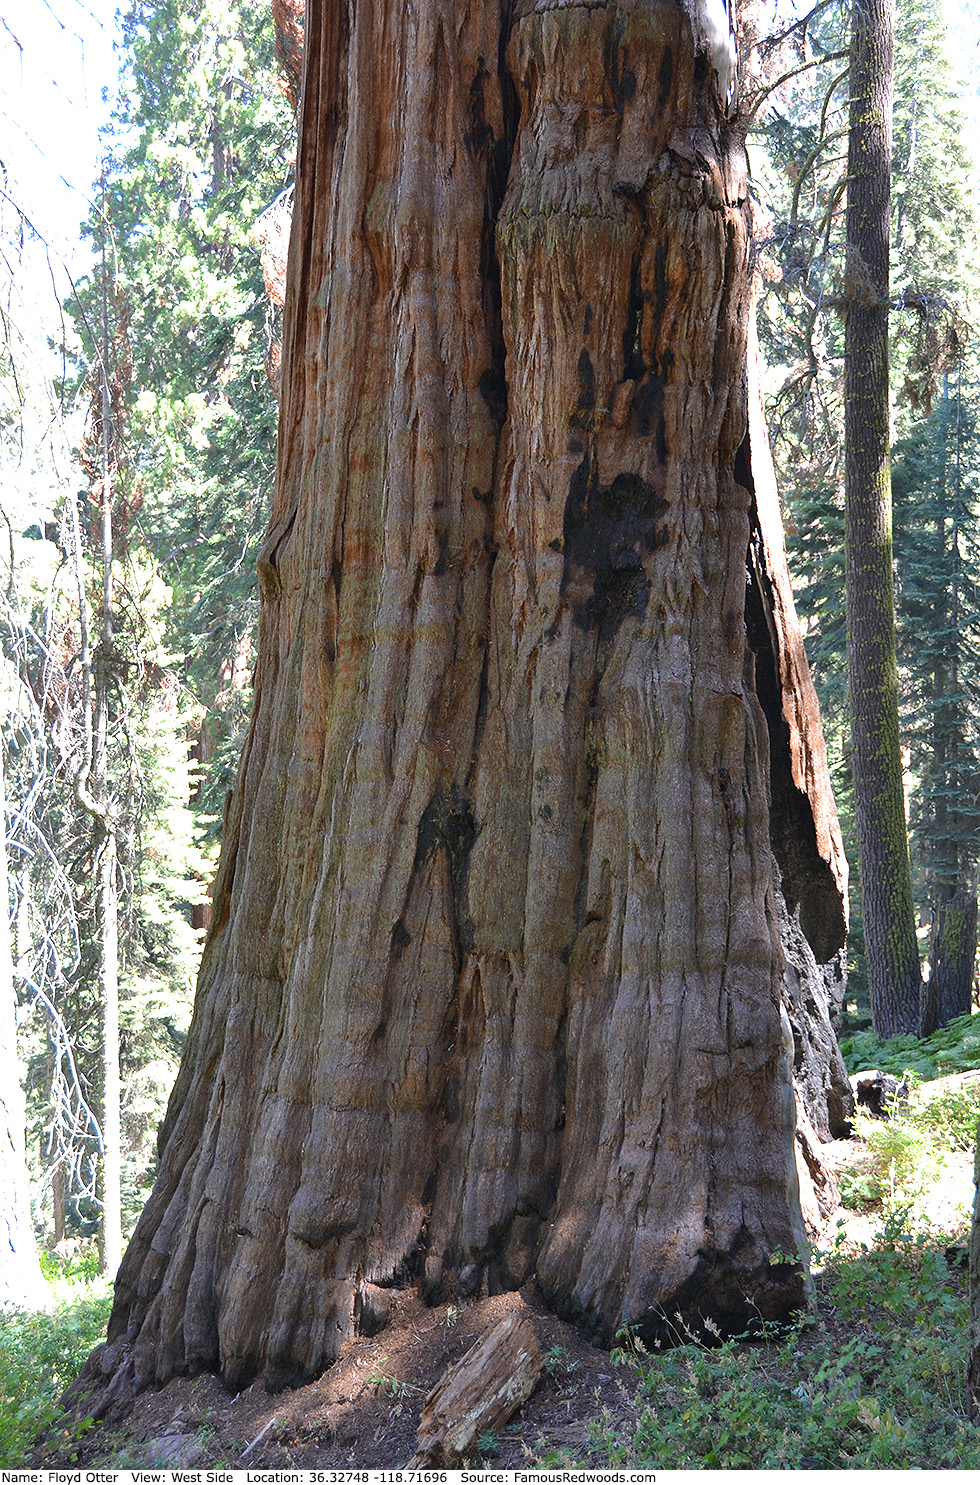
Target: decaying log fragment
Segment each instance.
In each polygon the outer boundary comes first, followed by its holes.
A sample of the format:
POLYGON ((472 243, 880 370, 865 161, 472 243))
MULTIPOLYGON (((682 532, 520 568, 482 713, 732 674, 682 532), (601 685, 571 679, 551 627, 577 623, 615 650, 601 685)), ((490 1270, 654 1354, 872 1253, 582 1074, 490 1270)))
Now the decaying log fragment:
POLYGON ((853 1091, 856 1105, 874 1118, 889 1119, 895 1105, 908 1104, 909 1088, 907 1083, 888 1073, 872 1068, 852 1075, 849 1081, 853 1091))
POLYGON ((408 1469, 456 1468, 462 1459, 472 1456, 482 1433, 502 1427, 529 1398, 542 1374, 541 1352, 531 1321, 512 1312, 496 1325, 448 1371, 426 1399, 419 1428, 417 1449, 408 1469))

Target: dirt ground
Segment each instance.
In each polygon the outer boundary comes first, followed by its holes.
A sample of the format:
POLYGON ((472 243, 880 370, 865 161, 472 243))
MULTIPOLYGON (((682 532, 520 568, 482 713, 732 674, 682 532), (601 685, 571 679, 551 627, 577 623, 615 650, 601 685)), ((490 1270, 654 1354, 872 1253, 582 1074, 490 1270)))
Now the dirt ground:
MULTIPOLYGON (((599 1417, 628 1438, 637 1416, 629 1368, 613 1365, 609 1353, 595 1348, 550 1312, 530 1285, 521 1292, 427 1308, 412 1289, 393 1294, 389 1324, 377 1337, 357 1337, 346 1345, 337 1363, 319 1380, 303 1388, 270 1396, 259 1382, 235 1397, 213 1376, 174 1380, 161 1390, 140 1396, 124 1426, 96 1425, 83 1441, 78 1464, 118 1468, 367 1468, 403 1468, 413 1454, 423 1401, 450 1366, 512 1310, 531 1318, 545 1362, 545 1371, 529 1401, 497 1435, 480 1440, 482 1467, 521 1468, 565 1450, 584 1463, 590 1456, 589 1422, 599 1417)), ((881 1218, 840 1209, 829 1218, 820 1241, 829 1247, 843 1220, 843 1241, 856 1248, 870 1239, 881 1218)), ((870 1157, 862 1141, 845 1139, 823 1149, 837 1169, 858 1167, 870 1157)), ((968 1157, 951 1175, 959 1201, 972 1194, 972 1160, 968 1157)), ((48 1449, 40 1451, 33 1463, 49 1467, 69 1463, 48 1449)))
POLYGON ((174 1380, 161 1390, 139 1397, 124 1427, 96 1427, 84 1442, 81 1462, 115 1467, 210 1468, 220 1466, 274 1470, 293 1468, 394 1468, 405 1465, 413 1453, 423 1401, 448 1368, 506 1314, 515 1311, 532 1319, 546 1368, 529 1402, 495 1439, 486 1439, 482 1457, 506 1468, 521 1467, 551 1448, 585 1451, 588 1441, 586 1423, 605 1410, 626 1429, 635 1416, 627 1370, 612 1366, 609 1353, 592 1347, 569 1325, 554 1318, 529 1286, 524 1291, 434 1308, 424 1306, 413 1289, 394 1294, 389 1324, 378 1336, 349 1341, 337 1363, 312 1385, 270 1396, 259 1381, 235 1397, 213 1376, 174 1380))

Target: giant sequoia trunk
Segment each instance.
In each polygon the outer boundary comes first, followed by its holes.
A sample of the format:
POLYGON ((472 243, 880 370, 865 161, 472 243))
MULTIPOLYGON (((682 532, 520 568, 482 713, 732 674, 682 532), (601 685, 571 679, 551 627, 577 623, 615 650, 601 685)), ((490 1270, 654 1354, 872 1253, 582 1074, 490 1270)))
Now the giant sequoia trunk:
POLYGON ((228 818, 192 1033, 161 1139, 161 1173, 120 1271, 108 1345, 91 1360, 86 1385, 104 1378, 103 1411, 129 1389, 209 1367, 237 1388, 261 1372, 272 1388, 318 1375, 357 1322, 362 1286, 419 1283, 428 1298, 510 1288, 534 1275, 551 1304, 605 1342, 627 1323, 654 1337, 677 1315, 740 1330, 754 1316, 785 1316, 804 1297, 801 1264, 769 1261, 802 1245, 793 1145, 793 1063, 816 1063, 809 1094, 817 1123, 839 1122, 844 1078, 831 1056, 826 996, 844 936, 839 845, 816 710, 793 614, 757 399, 749 432, 750 223, 742 142, 725 109, 727 49, 693 0, 311 0, 287 306, 278 495, 259 569, 263 600, 254 720, 228 818), (781 920, 792 946, 797 1003, 781 1011, 781 920))

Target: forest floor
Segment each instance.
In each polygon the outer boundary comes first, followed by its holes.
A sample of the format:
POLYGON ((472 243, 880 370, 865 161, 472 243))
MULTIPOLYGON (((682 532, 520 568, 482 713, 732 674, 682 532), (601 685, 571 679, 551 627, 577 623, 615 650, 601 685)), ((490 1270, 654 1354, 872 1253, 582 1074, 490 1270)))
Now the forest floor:
MULTIPOLYGON (((62 1456, 51 1440, 34 1455, 34 1465, 84 1464, 115 1468, 403 1468, 413 1453, 423 1401, 448 1368, 508 1312, 530 1317, 544 1358, 545 1372, 527 1404, 505 1428, 482 1438, 474 1467, 504 1468, 737 1463, 736 1440, 744 1436, 744 1464, 759 1461, 764 1439, 769 1467, 809 1468, 832 1464, 852 1428, 855 1442, 837 1463, 945 1467, 980 1446, 980 1436, 962 1414, 952 1350, 965 1307, 966 1214, 972 1200, 972 1156, 962 1153, 950 1156, 916 1214, 931 1236, 917 1235, 894 1206, 886 1217, 879 1201, 841 1208, 828 1221, 814 1266, 815 1292, 811 1315, 790 1332, 705 1353, 691 1346, 650 1358, 598 1350, 550 1312, 530 1285, 523 1292, 427 1308, 412 1289, 394 1294, 390 1322, 381 1335, 349 1341, 333 1369, 311 1385, 272 1396, 258 1383, 234 1396, 213 1375, 179 1380, 137 1399, 124 1426, 97 1425, 62 1456), (935 1439, 924 1441, 873 1383, 894 1366, 872 1359, 889 1351, 927 1313, 935 1319, 923 1342, 923 1367, 936 1378, 949 1410, 935 1439), (761 1394, 783 1402, 758 1403, 759 1417, 748 1417, 756 1374, 761 1394), (664 1415, 665 1400, 673 1396, 679 1412, 664 1415), (950 1337, 937 1337, 949 1317, 950 1337), (885 1330, 876 1333, 875 1305, 885 1330), (828 1407, 817 1406, 827 1387, 828 1407)), ((852 1138, 824 1148, 844 1183, 859 1188, 870 1159, 866 1143, 852 1138)), ((919 1382, 897 1376, 898 1396, 908 1398, 919 1382)))

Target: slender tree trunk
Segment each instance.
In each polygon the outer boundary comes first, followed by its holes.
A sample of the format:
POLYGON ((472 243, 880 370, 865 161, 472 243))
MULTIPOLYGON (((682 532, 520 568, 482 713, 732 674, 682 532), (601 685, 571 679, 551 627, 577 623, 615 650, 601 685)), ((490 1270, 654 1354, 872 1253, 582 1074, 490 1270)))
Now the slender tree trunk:
POLYGON ((67 1192, 67 1182, 64 1164, 59 1161, 51 1174, 52 1200, 52 1246, 56 1248, 63 1242, 66 1236, 65 1223, 65 1211, 67 1192))
POLYGON ((965 1373, 967 1410, 974 1421, 980 1421, 980 1128, 978 1128, 975 1152, 974 1179, 974 1196, 969 1254, 968 1284, 969 1288, 969 1315, 967 1357, 965 1373))
POLYGON ((803 648, 783 591, 786 559, 754 476, 759 439, 747 430, 750 221, 743 141, 727 117, 717 38, 693 0, 504 0, 384 0, 348 8, 313 0, 310 7, 284 349, 279 488, 258 571, 263 599, 253 721, 227 823, 193 1026, 160 1143, 161 1173, 120 1271, 108 1345, 93 1357, 82 1385, 107 1384, 98 1411, 176 1373, 216 1368, 235 1389, 259 1373, 274 1388, 319 1374, 352 1330, 361 1286, 419 1284, 426 1299, 514 1288, 534 1276, 550 1304, 604 1342, 633 1324, 651 1341, 708 1319, 725 1331, 792 1311, 805 1295, 801 1265, 769 1262, 804 1245, 794 1161, 793 1036, 780 1004, 784 968, 778 899, 812 938, 814 964, 832 965, 844 940, 835 830, 816 713, 799 689, 803 648), (781 750, 779 790, 801 833, 798 857, 770 831, 771 745, 781 750), (759 550, 748 641, 746 567, 751 540, 759 550), (763 651, 769 679, 763 704, 755 675, 763 651))
POLYGON ((937 597, 933 621, 937 630, 953 638, 933 667, 932 694, 931 820, 924 855, 931 868, 928 875, 934 907, 930 940, 930 980, 923 990, 920 1033, 925 1036, 971 1010, 977 943, 977 881, 963 882, 971 873, 974 849, 951 794, 963 781, 962 761, 965 748, 959 667, 960 627, 960 511, 959 428, 956 432, 955 465, 951 478, 948 436, 950 427, 948 378, 944 378, 943 392, 944 420, 939 476, 939 507, 936 520, 936 570, 949 575, 948 584, 937 597))
POLYGON ((102 517, 102 621, 99 651, 95 672, 94 772, 97 796, 100 802, 103 839, 98 857, 99 924, 103 1018, 103 1095, 101 1189, 102 1200, 101 1251, 103 1270, 114 1277, 122 1259, 121 1186, 121 1096, 119 1050, 119 938, 118 934, 117 835, 110 800, 109 759, 110 691, 114 633, 113 527, 112 522, 112 411, 110 393, 110 350, 107 253, 103 237, 102 272, 101 401, 102 463, 101 513, 102 517))
POLYGON ((894 13, 892 0, 856 0, 852 10, 851 91, 847 211, 848 291, 845 339, 846 548, 849 682, 852 746, 869 989, 874 1030, 881 1037, 917 1030, 921 987, 900 754, 892 550, 888 362, 890 163, 894 13))
POLYGON ((16 999, 8 901, 8 863, 6 847, 6 802, 2 751, 0 747, 0 865, 4 890, 0 905, 0 1311, 7 1305, 30 1306, 41 1304, 45 1288, 39 1266, 31 1210, 25 1135, 25 1107, 23 1076, 17 1046, 16 999))
POLYGON ((110 692, 114 639, 113 603, 114 599, 112 531, 113 463, 107 253, 105 239, 102 245, 102 315, 100 357, 101 491, 101 541, 102 615, 99 642, 95 655, 91 649, 90 620, 80 522, 74 501, 69 503, 73 559, 78 590, 82 703, 82 733, 81 754, 72 784, 76 802, 92 819, 95 835, 95 886, 98 898, 99 966, 103 1013, 103 1108, 101 1124, 102 1151, 99 1180, 101 1203, 100 1248, 103 1271, 115 1274, 121 1258, 121 1150, 120 1117, 117 837, 109 784, 110 692))
POLYGON ((117 859, 115 832, 110 830, 106 835, 99 860, 101 949, 101 980, 103 999, 103 1095, 101 1184, 102 1218, 100 1231, 103 1272, 115 1276, 122 1258, 121 1181, 121 1090, 119 1054, 118 913, 117 859))
POLYGON ((935 1002, 935 1024, 923 1029, 923 1035, 944 1026, 954 1019, 970 1012, 974 980, 977 942, 977 889, 975 883, 961 888, 935 909, 930 946, 931 975, 929 1000, 935 1002))
MULTIPOLYGON (((77 805, 91 817, 97 835, 95 885, 98 896, 99 966, 102 1007, 103 1112, 98 1132, 101 1144, 99 1188, 103 1209, 100 1230, 100 1252, 103 1272, 116 1272, 121 1254, 118 1137, 119 1118, 118 1025, 118 905, 116 881, 116 842, 114 828, 106 800, 108 717, 108 691, 106 627, 104 622, 99 659, 94 663, 90 643, 90 618, 78 512, 73 500, 69 504, 73 560, 78 590, 83 734, 80 758, 72 784, 77 805)), ((111 644, 111 617, 108 636, 111 644)))

